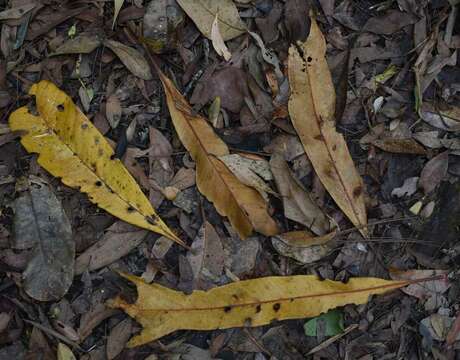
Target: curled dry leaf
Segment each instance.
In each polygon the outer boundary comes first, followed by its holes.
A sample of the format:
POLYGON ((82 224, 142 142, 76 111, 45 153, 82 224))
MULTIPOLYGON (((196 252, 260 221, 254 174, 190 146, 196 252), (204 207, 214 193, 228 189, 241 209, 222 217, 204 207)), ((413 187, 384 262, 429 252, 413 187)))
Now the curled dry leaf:
POLYGON ((323 211, 319 207, 311 198, 291 172, 287 163, 280 154, 275 153, 270 160, 270 164, 278 190, 282 198, 285 216, 292 220, 300 223, 308 227, 315 233, 319 235, 325 234, 330 229, 330 223, 323 211))
POLYGON ((68 40, 56 49, 56 51, 50 55, 73 54, 83 54, 90 53, 96 49, 96 48, 102 44, 102 42, 98 34, 86 34, 84 33, 76 37, 68 40))
POLYGON ((28 188, 15 202, 15 214, 14 223, 16 242, 32 246, 31 258, 23 274, 25 292, 34 299, 41 301, 59 300, 67 291, 72 284, 74 273, 75 244, 73 240, 71 225, 60 202, 51 190, 45 184, 29 183, 28 188), (33 234, 33 240, 29 236, 33 234))
POLYGON ((155 284, 146 284, 141 278, 131 275, 123 275, 137 286, 138 298, 135 304, 129 304, 119 297, 109 302, 110 307, 121 308, 140 323, 144 328, 141 334, 130 340, 128 346, 138 346, 157 339, 174 331, 183 329, 198 330, 211 330, 238 327, 252 327, 264 325, 276 320, 280 320, 313 317, 334 308, 348 304, 365 304, 371 295, 381 294, 408 285, 412 281, 392 281, 375 278, 351 278, 346 284, 329 280, 320 281, 316 276, 308 275, 277 277, 268 277, 236 282, 206 291, 195 291, 189 295, 155 284))
POLYGON ((444 130, 453 132, 460 131, 460 107, 453 106, 448 109, 436 109, 432 104, 424 103, 421 108, 420 113, 421 118, 426 122, 435 127, 444 130))
POLYGON ((278 228, 275 222, 268 213, 267 205, 261 195, 255 190, 239 181, 218 157, 230 154, 227 145, 215 134, 213 129, 205 119, 193 113, 191 107, 169 79, 156 67, 166 93, 167 103, 174 126, 181 141, 196 163, 197 188, 213 204, 221 216, 227 216, 241 238, 245 238, 251 234, 253 229, 267 236, 272 236, 278 232, 278 228))
POLYGON ((141 53, 135 49, 113 40, 105 40, 104 45, 114 52, 120 60, 132 74, 144 80, 151 80, 152 76, 149 65, 141 53))
POLYGON ((23 16, 28 12, 35 8, 36 4, 34 2, 30 2, 30 3, 20 6, 5 10, 0 12, 0 20, 20 19, 23 16))
POLYGON ((38 153, 38 163, 55 176, 61 178, 64 184, 71 187, 77 188, 82 192, 88 194, 90 200, 113 215, 137 226, 162 234, 179 243, 184 244, 163 222, 158 216, 149 201, 142 192, 139 186, 119 159, 114 158, 114 152, 111 146, 86 117, 75 105, 70 97, 56 87, 52 82, 42 81, 32 86, 29 93, 35 96, 38 115, 31 114, 26 106, 18 109, 10 115, 9 122, 11 129, 25 131, 20 141, 28 151, 38 153))
POLYGON ((218 55, 222 56, 225 60, 225 61, 229 61, 230 60, 232 55, 225 44, 219 29, 218 14, 217 12, 214 19, 214 20, 212 24, 211 33, 211 38, 212 44, 214 48, 218 55))
POLYGON ((355 226, 359 228, 363 235, 367 236, 366 224, 367 217, 364 199, 364 190, 362 180, 356 169, 343 136, 336 131, 334 119, 335 107, 335 93, 329 69, 325 57, 326 45, 325 40, 315 20, 312 18, 309 38, 303 43, 298 43, 298 46, 291 46, 289 50, 288 69, 291 94, 289 101, 289 114, 306 152, 321 182, 340 208, 355 226))
POLYGON ((213 0, 177 0, 177 2, 187 14, 191 18, 198 28, 207 38, 212 39, 212 25, 217 13, 219 14, 219 27, 221 35, 224 41, 232 39, 242 34, 246 31, 246 27, 240 18, 236 6, 232 0, 221 0, 217 1, 213 0))
POLYGON ((130 318, 126 318, 113 327, 107 339, 107 343, 106 350, 108 360, 111 360, 117 357, 124 349, 126 344, 130 338, 132 334, 133 327, 133 323, 130 318))

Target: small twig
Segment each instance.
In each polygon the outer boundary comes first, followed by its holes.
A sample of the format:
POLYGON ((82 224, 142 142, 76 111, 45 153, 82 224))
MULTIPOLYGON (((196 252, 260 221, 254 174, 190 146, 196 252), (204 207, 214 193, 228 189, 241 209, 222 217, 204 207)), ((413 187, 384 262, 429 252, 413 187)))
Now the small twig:
POLYGON ((266 349, 265 348, 264 346, 257 341, 247 328, 244 328, 245 333, 247 334, 249 338, 259 350, 271 358, 274 355, 266 349))
POLYGON ((310 350, 306 355, 310 355, 319 351, 327 347, 333 343, 349 333, 355 329, 358 328, 359 324, 353 324, 346 328, 343 333, 339 334, 336 335, 328 339, 319 345, 310 350))

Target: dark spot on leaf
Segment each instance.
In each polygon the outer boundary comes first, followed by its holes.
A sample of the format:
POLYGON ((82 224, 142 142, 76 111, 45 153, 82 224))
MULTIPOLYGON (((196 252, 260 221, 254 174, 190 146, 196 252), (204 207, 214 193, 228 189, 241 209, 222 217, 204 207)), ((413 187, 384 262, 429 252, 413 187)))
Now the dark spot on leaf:
POLYGON ((59 104, 58 106, 57 104, 57 110, 61 112, 63 112, 65 108, 63 104, 59 104))
POLYGON ((81 125, 82 130, 83 129, 87 129, 88 128, 88 124, 84 123, 81 125))
POLYGON ((94 139, 95 144, 99 144, 100 140, 99 137, 96 136, 94 139))
POLYGON ((102 186, 102 182, 101 181, 97 181, 96 180, 95 185, 98 187, 102 186))
POLYGON ((96 169, 96 163, 92 162, 94 163, 91 163, 91 167, 94 169, 96 169))
POLYGON ((129 206, 127 209, 127 211, 131 213, 132 212, 135 210, 132 206, 129 206))
POLYGON ((307 63, 308 61, 309 63, 313 60, 311 56, 310 55, 307 59, 307 63))
POLYGON ((332 146, 332 150, 335 151, 337 150, 337 146, 335 144, 332 146))
MULTIPOLYGON (((100 158, 103 154, 103 150, 99 148, 98 151, 98 155, 100 158)), ((104 166, 106 166, 106 163, 104 163, 104 166)))
POLYGON ((319 134, 315 136, 314 139, 320 141, 324 141, 324 137, 320 134, 319 134))
POLYGON ((294 298, 290 298, 290 302, 293 302, 295 299, 294 298))
POLYGON ((231 311, 232 309, 232 307, 231 306, 228 306, 224 307, 224 312, 227 313, 231 311))
POLYGON ((244 322, 244 326, 249 327, 251 326, 252 322, 252 318, 249 317, 245 319, 244 322))
POLYGON ((281 306, 281 304, 279 303, 275 303, 273 306, 273 310, 276 312, 280 310, 281 306))
POLYGON ((256 313, 259 313, 261 310, 261 305, 260 304, 256 306, 256 313))
POLYGON ((111 160, 114 160, 116 158, 115 154, 112 154, 110 157, 111 160))
POLYGON ((363 187, 360 186, 356 187, 353 191, 353 195, 355 198, 359 197, 362 193, 362 188, 363 187))

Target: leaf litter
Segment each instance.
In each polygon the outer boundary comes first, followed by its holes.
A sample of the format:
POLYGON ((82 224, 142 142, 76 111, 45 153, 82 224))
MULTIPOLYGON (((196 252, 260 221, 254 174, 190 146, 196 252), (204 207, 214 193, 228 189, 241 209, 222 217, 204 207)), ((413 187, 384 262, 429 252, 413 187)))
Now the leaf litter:
MULTIPOLYGON (((454 358, 458 347, 458 305, 455 268, 460 211, 458 193, 459 160, 458 121, 458 3, 444 1, 430 2, 307 1, 303 0, 273 1, 136 0, 78 4, 13 2, 0 12, 0 258, 2 299, 0 309, 1 356, 42 353, 45 358, 228 358, 304 358, 310 355, 330 359, 383 357, 397 350, 400 358, 423 350, 426 356, 454 358), (290 279, 299 277, 319 288, 330 285, 343 289, 372 277, 376 282, 398 276, 414 283, 385 295, 369 298, 363 292, 362 305, 341 306, 357 295, 329 294, 282 322, 294 305, 275 295, 272 304, 260 303, 261 310, 240 306, 246 297, 256 301, 277 291, 289 294, 290 279), (131 283, 115 275, 116 271, 139 276, 156 292, 151 303, 178 296, 181 317, 160 341, 127 350, 126 343, 147 335, 160 316, 170 319, 174 314, 146 312, 131 283), (199 317, 184 315, 199 296, 207 305, 222 301, 223 311, 199 317), (114 298, 129 309, 144 331, 126 313, 106 307, 114 298), (45 239, 47 252, 36 252, 41 226, 54 235, 45 239), (36 227, 28 214, 45 199, 48 205, 37 216, 36 227), (111 162, 125 165, 123 170, 98 161, 98 147, 111 162), (74 169, 81 160, 91 168, 83 177, 74 169), (210 329, 205 332, 174 332, 182 327, 210 329), (324 302, 340 308, 322 315, 324 302), (224 175, 225 182, 216 182, 212 175, 224 175), (51 113, 43 112, 43 104, 50 104, 51 113), (17 110, 28 119, 20 123, 17 110), (238 294, 226 294, 228 288, 237 289, 238 294)), ((301 296, 317 296, 297 286, 301 296)), ((133 277, 137 287, 145 285, 133 277)))

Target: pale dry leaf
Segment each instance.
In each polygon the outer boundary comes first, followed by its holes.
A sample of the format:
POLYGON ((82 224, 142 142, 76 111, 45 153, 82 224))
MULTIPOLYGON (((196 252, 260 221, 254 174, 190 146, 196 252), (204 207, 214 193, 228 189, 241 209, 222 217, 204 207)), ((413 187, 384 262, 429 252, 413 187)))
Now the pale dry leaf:
POLYGON ((371 142, 371 144, 387 152, 396 153, 412 154, 425 155, 426 151, 422 146, 413 139, 409 138, 410 139, 385 138, 380 138, 382 139, 377 139, 371 142))
POLYGON ((122 109, 120 101, 115 93, 108 96, 106 103, 106 117, 109 123, 112 128, 113 129, 117 128, 122 116, 122 109))
POLYGON ((212 44, 214 48, 218 55, 222 56, 225 60, 225 61, 229 61, 231 59, 232 55, 225 44, 219 29, 218 13, 216 13, 214 20, 212 24, 211 33, 211 38, 212 44))
POLYGON ((114 0, 114 14, 112 26, 112 30, 114 29, 118 15, 124 3, 124 0, 114 0))
POLYGON ((298 47, 292 45, 289 50, 288 67, 289 81, 291 89, 291 95, 289 101, 289 113, 293 124, 308 156, 320 180, 339 207, 364 236, 367 236, 367 216, 364 198, 364 188, 362 179, 356 169, 343 136, 336 131, 334 118, 336 101, 334 87, 328 65, 325 58, 326 42, 317 24, 315 19, 311 19, 310 35, 304 43, 298 43, 298 47))
POLYGON ((68 40, 58 47, 55 52, 51 54, 51 56, 65 54, 85 54, 90 53, 103 43, 102 42, 98 34, 87 34, 83 33, 74 38, 68 40))
POLYGON ((319 207, 311 198, 310 194, 307 193, 292 173, 287 163, 280 154, 274 154, 270 160, 270 164, 278 190, 283 201, 284 213, 287 218, 300 223, 310 228, 313 232, 319 235, 325 234, 330 228, 330 223, 323 211, 319 207))
POLYGON ((272 178, 268 161, 261 158, 257 160, 248 158, 238 154, 230 154, 219 157, 236 177, 243 183, 256 189, 267 202, 268 198, 267 192, 273 195, 277 195, 268 185, 264 180, 271 180, 272 178))
POLYGON ((151 80, 152 76, 149 64, 147 62, 142 54, 137 50, 131 47, 125 45, 117 41, 111 40, 105 40, 104 45, 114 52, 120 60, 132 74, 144 80, 151 80))
POLYGON ((246 32, 246 26, 239 16, 237 8, 232 0, 221 0, 217 1, 213 0, 177 0, 177 2, 197 26, 200 31, 209 39, 211 39, 212 24, 217 13, 219 13, 219 26, 220 32, 224 41, 230 40, 246 32))
POLYGON ((394 188, 391 193, 392 196, 401 197, 410 196, 414 194, 417 190, 417 186, 419 179, 419 177, 412 177, 405 179, 405 180, 402 186, 397 188, 394 188))
POLYGON ((59 343, 57 349, 57 359, 60 360, 76 360, 76 358, 74 354, 72 352, 70 348, 66 345, 62 343, 59 343))

